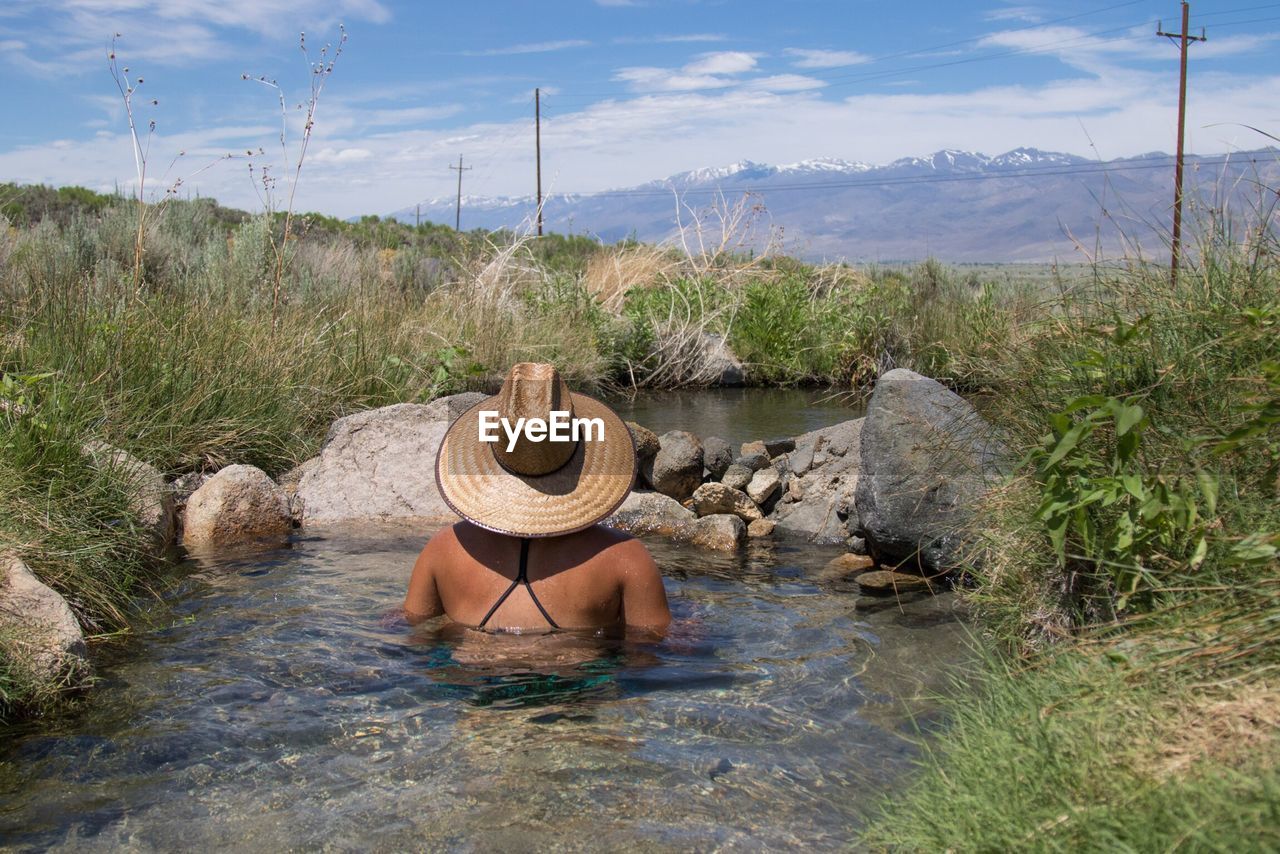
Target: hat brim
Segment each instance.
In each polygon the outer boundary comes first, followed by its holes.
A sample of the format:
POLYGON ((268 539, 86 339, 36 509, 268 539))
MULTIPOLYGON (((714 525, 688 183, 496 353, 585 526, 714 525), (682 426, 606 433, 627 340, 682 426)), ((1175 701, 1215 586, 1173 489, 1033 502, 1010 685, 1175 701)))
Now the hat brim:
POLYGON ((623 502, 633 486, 636 469, 635 444, 628 427, 610 407, 586 395, 572 393, 571 398, 574 418, 599 418, 604 424, 603 439, 580 442, 569 460, 559 469, 543 476, 519 475, 501 466, 491 449, 492 445, 479 439, 479 411, 498 409, 498 396, 490 397, 457 417, 440 444, 435 466, 437 486, 444 501, 457 514, 483 528, 510 536, 531 537, 557 536, 583 530, 610 516, 623 502))

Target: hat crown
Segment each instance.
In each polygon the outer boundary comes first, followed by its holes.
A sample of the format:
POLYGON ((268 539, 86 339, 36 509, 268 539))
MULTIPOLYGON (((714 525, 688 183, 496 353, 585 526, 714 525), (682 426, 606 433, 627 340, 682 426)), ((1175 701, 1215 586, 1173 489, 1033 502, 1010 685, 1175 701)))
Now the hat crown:
MULTIPOLYGON (((497 406, 499 416, 513 426, 534 418, 549 422, 553 411, 565 411, 573 418, 572 397, 566 384, 554 366, 542 363, 517 363, 509 372, 498 395, 497 406)), ((504 468, 516 474, 528 476, 541 476, 557 470, 567 463, 577 449, 577 441, 532 441, 522 429, 518 434, 513 448, 508 452, 505 440, 491 445, 495 457, 504 468)))

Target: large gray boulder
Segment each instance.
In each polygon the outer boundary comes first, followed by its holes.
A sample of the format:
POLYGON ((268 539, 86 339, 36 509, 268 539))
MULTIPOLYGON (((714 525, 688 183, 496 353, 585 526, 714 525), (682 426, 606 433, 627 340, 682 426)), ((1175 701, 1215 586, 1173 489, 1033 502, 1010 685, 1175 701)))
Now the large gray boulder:
POLYGON ((79 625, 70 607, 58 593, 37 579, 15 554, 0 552, 0 653, 17 676, 25 681, 46 685, 62 684, 87 671, 84 639, 79 625))
POLYGON ((645 480, 656 491, 682 502, 688 499, 701 483, 704 464, 704 453, 702 444, 694 434, 684 431, 669 431, 660 437, 660 450, 652 459, 644 463, 641 470, 645 480))
POLYGON ((230 465, 206 480, 187 500, 184 516, 183 546, 201 548, 241 544, 255 541, 278 543, 285 539, 293 526, 288 497, 261 469, 246 465, 230 465))
POLYGON ((296 486, 295 501, 300 504, 302 525, 410 519, 431 523, 453 522, 458 518, 442 499, 436 486, 434 466, 440 444, 453 418, 469 406, 451 405, 458 395, 425 405, 399 404, 346 416, 333 424, 316 462, 304 471, 296 486))
POLYGON ((886 372, 876 384, 861 435, 862 471, 855 493, 857 518, 871 554, 882 564, 906 562, 930 575, 952 569, 962 561, 968 526, 984 493, 999 480, 1002 449, 991 428, 969 403, 933 380, 902 368, 886 372))
POLYGON ((848 537, 846 523, 861 469, 860 439, 864 419, 853 419, 796 437, 796 448, 778 462, 790 472, 787 492, 774 507, 769 517, 777 523, 776 533, 821 543, 842 543, 848 537))

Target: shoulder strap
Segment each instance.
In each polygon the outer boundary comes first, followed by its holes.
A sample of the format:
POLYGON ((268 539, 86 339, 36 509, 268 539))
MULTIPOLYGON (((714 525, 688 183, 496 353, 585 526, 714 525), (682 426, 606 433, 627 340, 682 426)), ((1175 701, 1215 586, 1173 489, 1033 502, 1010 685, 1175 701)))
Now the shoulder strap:
POLYGON ((530 543, 529 538, 522 538, 521 544, 520 562, 516 578, 489 610, 476 628, 483 628, 498 609, 522 582, 535 605, 552 628, 559 628, 537 598, 528 579, 527 568, 530 543))

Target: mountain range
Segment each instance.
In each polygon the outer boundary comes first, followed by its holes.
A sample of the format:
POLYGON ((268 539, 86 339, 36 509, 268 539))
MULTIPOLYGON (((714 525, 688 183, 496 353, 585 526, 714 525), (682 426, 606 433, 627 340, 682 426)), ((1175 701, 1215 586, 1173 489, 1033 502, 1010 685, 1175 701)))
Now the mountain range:
MULTIPOLYGON (((908 157, 880 166, 832 158, 776 166, 744 160, 727 166, 696 169, 636 186, 588 194, 555 194, 543 198, 545 230, 590 235, 609 243, 628 237, 655 242, 697 240, 695 225, 701 223, 703 245, 720 245, 723 219, 739 213, 744 227, 736 229, 736 248, 758 249, 771 240, 785 253, 806 259, 887 262, 934 258, 954 262, 1005 262, 1086 261, 1096 253, 1110 259, 1140 254, 1153 259, 1166 255, 1173 194, 1174 158, 1162 152, 1105 161, 1031 148, 1017 148, 997 156, 947 149, 925 157, 908 157)), ((1280 183, 1280 149, 1269 148, 1246 152, 1186 157, 1184 222, 1192 233, 1208 209, 1223 205, 1240 216, 1275 195, 1280 183)), ((528 229, 537 208, 534 197, 462 197, 463 228, 528 229)), ((425 221, 453 224, 456 197, 422 201, 419 213, 425 221)), ((412 223, 420 208, 411 206, 388 215, 412 223)))

